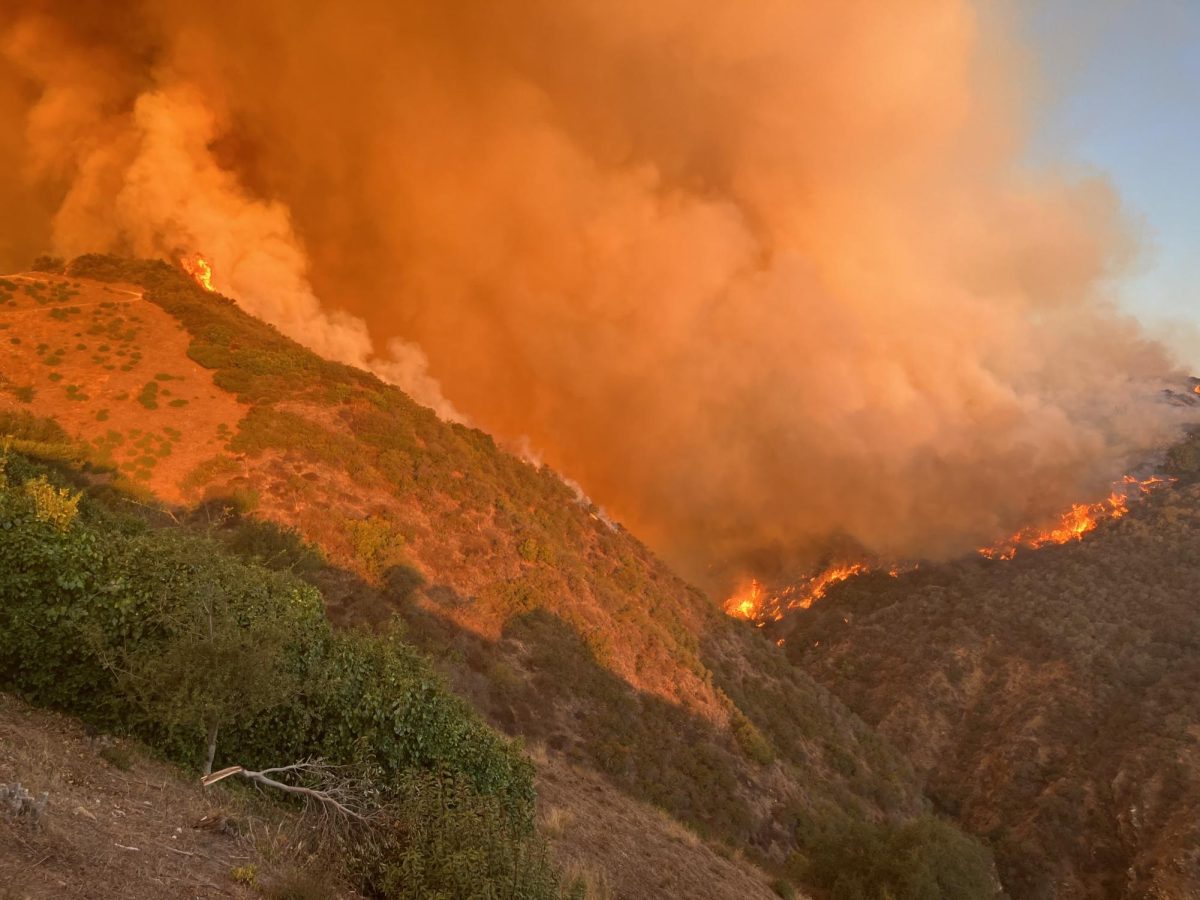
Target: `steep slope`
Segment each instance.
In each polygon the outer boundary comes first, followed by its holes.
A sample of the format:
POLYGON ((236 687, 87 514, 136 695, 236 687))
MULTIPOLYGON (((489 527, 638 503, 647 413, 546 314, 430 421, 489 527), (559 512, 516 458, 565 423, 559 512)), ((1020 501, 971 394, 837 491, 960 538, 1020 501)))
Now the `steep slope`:
POLYGON ((253 803, 226 790, 204 791, 196 780, 132 747, 90 738, 78 722, 60 715, 39 711, 0 693, 0 785, 20 781, 35 793, 49 793, 47 812, 38 826, 0 814, 0 877, 5 897, 14 900, 87 900, 98 897, 120 897, 126 900, 161 900, 165 897, 216 898, 286 898, 299 880, 311 885, 310 897, 326 900, 354 895, 321 877, 314 862, 296 849, 296 838, 307 828, 293 810, 253 803), (237 823, 225 828, 206 826, 224 821, 237 823), (244 881, 257 883, 241 883, 231 876, 240 869, 244 881))
POLYGON ((1173 449, 1165 468, 1175 480, 1152 491, 1122 519, 1105 523, 1083 541, 1018 554, 1009 563, 979 559, 921 569, 897 578, 867 575, 836 585, 812 609, 796 612, 771 632, 786 637, 790 657, 838 694, 907 754, 938 804, 994 845, 1006 887, 1017 898, 1183 898, 1200 896, 1200 825, 1193 814, 1200 805, 1200 609, 1200 433, 1173 449))
POLYGON ((295 564, 294 539, 262 522, 293 527, 325 556, 303 574, 320 587, 335 621, 381 628, 399 614, 408 637, 434 654, 453 683, 504 730, 543 741, 555 760, 587 766, 711 836, 737 844, 776 864, 805 853, 849 824, 913 818, 929 808, 903 758, 760 636, 725 618, 708 599, 673 575, 647 549, 553 473, 502 451, 484 433, 445 422, 368 374, 321 360, 165 265, 84 256, 64 275, 26 273, 5 307, 39 322, 42 363, 0 357, 0 371, 11 386, 3 406, 54 416, 93 448, 97 479, 113 476, 187 502, 175 515, 222 526, 232 542, 263 560, 295 564), (133 395, 89 355, 88 332, 73 322, 71 291, 99 297, 106 287, 130 298, 127 316, 154 330, 159 349, 187 333, 186 356, 135 359, 129 376, 160 387, 133 395), (79 365, 75 391, 56 391, 42 369, 79 365), (126 430, 108 427, 121 403, 136 405, 136 425, 126 430), (210 420, 223 444, 208 439, 210 420))

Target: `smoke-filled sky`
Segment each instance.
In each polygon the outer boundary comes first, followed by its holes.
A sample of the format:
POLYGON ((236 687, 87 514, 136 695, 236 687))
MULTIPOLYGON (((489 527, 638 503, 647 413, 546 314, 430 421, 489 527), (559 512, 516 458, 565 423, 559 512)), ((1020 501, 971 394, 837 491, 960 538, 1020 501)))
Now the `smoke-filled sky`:
POLYGON ((1107 179, 1028 166, 1030 110, 1023 80, 1031 55, 999 8, 955 0, 724 3, 719 0, 490 0, 318 3, 285 0, 127 3, 15 1, 0 11, 0 204, 0 261, 13 268, 46 246, 66 255, 100 249, 171 258, 200 251, 213 263, 216 287, 322 353, 375 369, 442 411, 531 447, 694 577, 815 558, 833 539, 889 558, 961 553, 1080 500, 1105 495, 1108 482, 1174 433, 1173 413, 1153 397, 1176 373, 1167 353, 1115 307, 1115 283, 1135 260, 1138 236, 1107 179))

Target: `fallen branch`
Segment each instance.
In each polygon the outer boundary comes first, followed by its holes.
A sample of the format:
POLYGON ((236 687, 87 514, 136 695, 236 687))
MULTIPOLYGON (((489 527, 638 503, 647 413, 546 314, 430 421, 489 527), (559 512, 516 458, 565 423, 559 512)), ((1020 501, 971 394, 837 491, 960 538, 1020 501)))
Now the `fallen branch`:
POLYGON ((327 812, 363 823, 368 822, 371 817, 361 800, 360 792, 354 790, 353 781, 340 776, 335 768, 317 760, 309 760, 286 766, 270 768, 260 771, 252 771, 240 766, 231 766, 203 777, 200 781, 205 788, 232 776, 239 776, 261 785, 304 798, 305 802, 316 802, 327 812), (314 780, 322 786, 314 788, 279 780, 271 776, 288 775, 314 780))

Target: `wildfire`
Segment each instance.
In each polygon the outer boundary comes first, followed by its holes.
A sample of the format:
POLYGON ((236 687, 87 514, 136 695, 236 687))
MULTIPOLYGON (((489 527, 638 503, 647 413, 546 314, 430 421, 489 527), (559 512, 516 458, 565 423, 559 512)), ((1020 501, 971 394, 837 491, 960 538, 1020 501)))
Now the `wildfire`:
POLYGON ((215 290, 212 283, 212 268, 208 261, 197 253, 190 257, 181 257, 180 263, 185 272, 199 285, 206 290, 211 292, 215 290))
POLYGON ((979 549, 980 554, 990 559, 1008 560, 1013 558, 1020 548, 1032 549, 1082 540, 1083 535, 1092 531, 1103 521, 1119 519, 1128 513, 1128 492, 1136 488, 1140 494, 1148 494, 1159 485, 1166 483, 1165 479, 1155 476, 1142 480, 1126 475, 1106 500, 1090 504, 1074 504, 1057 523, 1045 528, 1028 526, 994 545, 979 549))
MULTIPOLYGON (((1145 495, 1172 480, 1154 476, 1142 480, 1126 475, 1105 500, 1089 504, 1075 504, 1055 523, 1045 528, 1029 527, 994 545, 978 550, 987 559, 1011 560, 1020 548, 1030 549, 1082 540, 1084 535, 1096 529, 1101 522, 1119 519, 1128 513, 1130 496, 1145 495)), ((760 627, 783 618, 791 610, 808 608, 816 601, 824 597, 831 586, 853 577, 877 569, 875 565, 862 562, 834 564, 811 576, 805 582, 772 592, 756 579, 752 579, 724 602, 723 607, 728 615, 754 622, 760 627)), ((880 570, 893 578, 918 568, 918 563, 899 563, 880 570)))
POLYGON ((829 587, 846 580, 854 576, 868 571, 869 567, 861 562, 834 566, 823 571, 810 581, 802 596, 794 602, 789 602, 788 608, 808 608, 817 600, 824 597, 829 587))
POLYGON ((766 622, 781 620, 785 613, 794 609, 808 608, 817 600, 823 597, 832 585, 869 571, 870 567, 864 563, 858 562, 832 565, 813 576, 803 585, 789 587, 777 593, 768 593, 760 582, 755 579, 724 602, 724 611, 731 616, 757 622, 761 628, 766 622))
POLYGON ((749 620, 757 618, 762 600, 762 588, 758 580, 752 579, 747 587, 731 596, 724 604, 724 609, 728 615, 749 620))

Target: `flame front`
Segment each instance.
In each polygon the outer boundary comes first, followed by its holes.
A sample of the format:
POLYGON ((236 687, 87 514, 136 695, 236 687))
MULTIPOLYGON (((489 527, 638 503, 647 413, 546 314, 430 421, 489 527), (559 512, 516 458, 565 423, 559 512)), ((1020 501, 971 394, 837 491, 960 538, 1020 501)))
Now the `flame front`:
MULTIPOLYGON (((1126 475, 1105 500, 1089 504, 1075 504, 1056 522, 1046 527, 1028 527, 989 547, 980 548, 978 552, 989 559, 1012 560, 1019 549, 1032 549, 1082 540, 1084 535, 1096 529, 1101 522, 1119 519, 1128 513, 1130 496, 1148 495, 1159 486, 1174 480, 1155 476, 1140 480, 1126 475)), ((824 597, 831 586, 855 576, 875 570, 878 566, 859 561, 832 565, 811 576, 803 583, 772 592, 755 578, 725 601, 723 608, 728 615, 755 622, 759 627, 781 619, 791 610, 808 608, 816 601, 824 597)), ((891 564, 885 572, 894 578, 918 568, 918 563, 891 564)))
POLYGON ((861 562, 834 564, 813 576, 803 585, 789 587, 777 593, 769 593, 757 579, 751 579, 748 585, 736 592, 724 602, 723 607, 727 615, 756 622, 761 627, 769 621, 778 621, 790 610, 808 608, 817 600, 823 597, 832 585, 869 571, 871 567, 861 562))
POLYGON ((180 264, 186 273, 199 285, 207 291, 211 292, 215 290, 212 283, 212 267, 204 257, 197 253, 190 257, 181 257, 180 264))
POLYGON ((1055 523, 1047 527, 1028 527, 989 547, 980 548, 979 553, 989 559, 1009 560, 1013 558, 1019 549, 1032 549, 1082 540, 1083 535, 1092 531, 1103 521, 1119 519, 1128 513, 1128 492, 1136 488, 1139 494, 1148 494, 1159 485, 1167 483, 1165 479, 1155 476, 1142 480, 1126 475, 1106 500, 1090 504, 1075 504, 1055 523))

